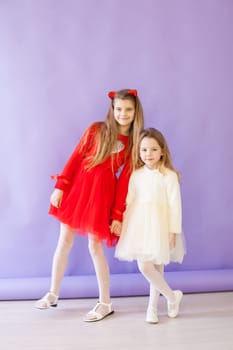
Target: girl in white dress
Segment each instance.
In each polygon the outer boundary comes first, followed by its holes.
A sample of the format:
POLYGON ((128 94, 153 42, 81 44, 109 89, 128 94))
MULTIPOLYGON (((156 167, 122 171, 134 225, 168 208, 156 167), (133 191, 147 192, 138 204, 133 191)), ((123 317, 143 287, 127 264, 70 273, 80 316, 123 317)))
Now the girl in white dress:
MULTIPOLYGON (((160 293, 167 299, 168 311, 168 316, 172 318, 177 317, 179 310, 179 305, 182 298, 183 294, 180 290, 173 291, 166 282, 163 275, 164 270, 164 266, 172 261, 181 263, 184 256, 184 246, 182 237, 181 216, 181 201, 179 181, 179 175, 172 165, 170 153, 164 136, 157 130, 152 127, 143 131, 140 138, 138 154, 138 158, 135 165, 135 170, 131 175, 126 203, 127 205, 122 226, 118 225, 118 233, 120 237, 115 253, 115 256, 120 259, 130 261, 137 260, 139 270, 150 283, 150 294, 146 317, 146 321, 150 323, 158 323, 157 310, 157 306, 160 293)), ((117 231, 116 226, 113 231, 117 231)))

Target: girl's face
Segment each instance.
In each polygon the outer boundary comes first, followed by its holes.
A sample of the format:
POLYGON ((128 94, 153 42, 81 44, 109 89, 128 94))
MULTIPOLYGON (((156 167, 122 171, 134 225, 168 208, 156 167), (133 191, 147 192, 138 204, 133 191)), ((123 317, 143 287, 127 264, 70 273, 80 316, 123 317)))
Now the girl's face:
POLYGON ((163 155, 162 150, 157 141, 153 138, 144 137, 141 142, 140 147, 140 157, 144 164, 150 169, 155 169, 158 167, 159 161, 162 155, 163 155))
POLYGON ((121 100, 123 99, 115 99, 114 102, 114 117, 118 125, 120 133, 124 134, 128 134, 131 125, 134 120, 135 114, 135 107, 133 101, 132 101, 128 99, 121 100))

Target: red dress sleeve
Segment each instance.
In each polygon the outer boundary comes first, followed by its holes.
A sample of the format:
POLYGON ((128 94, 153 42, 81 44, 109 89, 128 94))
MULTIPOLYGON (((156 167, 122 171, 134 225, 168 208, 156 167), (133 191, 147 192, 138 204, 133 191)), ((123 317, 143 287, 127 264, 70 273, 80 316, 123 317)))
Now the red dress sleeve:
POLYGON ((75 149, 67 162, 61 173, 52 177, 52 178, 57 180, 56 185, 55 183, 55 188, 60 189, 64 191, 68 191, 72 185, 72 180, 77 168, 79 165, 85 154, 93 143, 95 135, 98 127, 96 122, 86 129, 81 138, 75 149))
POLYGON ((120 175, 117 182, 116 192, 114 204, 112 210, 111 216, 112 220, 115 220, 122 221, 124 212, 126 207, 126 195, 127 197, 129 179, 131 174, 129 156, 120 175))

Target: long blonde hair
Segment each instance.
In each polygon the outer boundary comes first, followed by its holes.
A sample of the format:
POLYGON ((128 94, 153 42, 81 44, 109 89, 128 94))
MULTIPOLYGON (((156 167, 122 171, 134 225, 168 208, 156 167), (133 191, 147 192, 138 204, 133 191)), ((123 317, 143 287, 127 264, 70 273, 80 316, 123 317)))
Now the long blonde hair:
POLYGON ((131 166, 136 162, 137 152, 137 145, 139 141, 139 136, 142 129, 143 129, 144 123, 143 109, 142 108, 141 103, 137 95, 136 96, 128 92, 133 90, 126 89, 115 92, 111 102, 109 108, 105 121, 98 123, 98 130, 96 136, 96 153, 92 158, 89 164, 88 168, 91 168, 101 163, 107 159, 111 154, 118 136, 119 132, 118 125, 114 117, 114 103, 116 99, 129 100, 133 102, 135 107, 135 116, 133 121, 130 127, 129 134, 129 147, 128 152, 126 156, 131 153, 131 166))
POLYGON ((168 145, 162 133, 158 130, 154 128, 150 128, 143 130, 140 134, 139 141, 137 149, 137 156, 136 161, 137 162, 133 163, 133 169, 137 169, 143 166, 144 164, 140 157, 140 145, 142 141, 145 137, 150 138, 151 138, 157 141, 162 151, 162 155, 159 161, 158 170, 163 174, 167 173, 166 172, 166 168, 167 168, 173 171, 177 174, 179 181, 180 179, 180 175, 178 171, 173 167, 171 156, 168 146, 168 145))

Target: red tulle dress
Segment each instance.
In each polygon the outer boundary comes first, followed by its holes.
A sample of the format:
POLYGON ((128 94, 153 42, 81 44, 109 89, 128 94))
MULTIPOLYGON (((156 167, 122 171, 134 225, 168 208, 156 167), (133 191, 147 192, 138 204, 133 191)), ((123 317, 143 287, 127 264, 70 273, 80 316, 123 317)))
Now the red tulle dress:
POLYGON ((57 180, 55 187, 64 191, 61 207, 57 208, 51 205, 49 210, 49 214, 53 215, 61 222, 68 225, 80 234, 92 233, 105 242, 109 246, 115 246, 119 237, 111 233, 109 227, 113 219, 121 221, 125 207, 125 201, 127 193, 130 174, 129 158, 128 152, 128 136, 123 135, 119 135, 117 140, 116 149, 112 152, 111 156, 102 163, 89 169, 87 167, 90 157, 95 154, 96 148, 95 135, 101 123, 94 123, 86 130, 60 175, 54 176, 57 180), (119 170, 121 170, 119 177, 118 174, 119 170))

